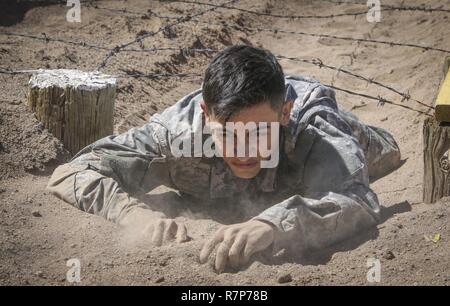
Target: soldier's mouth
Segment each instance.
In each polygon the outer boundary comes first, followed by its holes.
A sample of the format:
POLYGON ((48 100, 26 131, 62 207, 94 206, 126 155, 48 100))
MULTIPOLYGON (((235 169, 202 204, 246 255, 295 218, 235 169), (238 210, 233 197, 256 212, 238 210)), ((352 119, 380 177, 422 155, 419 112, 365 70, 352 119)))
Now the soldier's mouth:
POLYGON ((239 162, 234 162, 233 165, 237 167, 242 169, 246 169, 255 167, 258 163, 258 161, 256 160, 251 160, 253 161, 243 162, 245 163, 239 162))

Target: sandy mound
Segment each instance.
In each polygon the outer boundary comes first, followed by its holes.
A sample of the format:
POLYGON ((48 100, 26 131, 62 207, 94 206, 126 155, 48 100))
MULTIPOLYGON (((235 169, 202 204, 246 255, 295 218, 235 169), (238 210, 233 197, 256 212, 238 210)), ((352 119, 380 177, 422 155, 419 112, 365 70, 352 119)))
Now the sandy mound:
MULTIPOLYGON (((229 44, 246 43, 267 48, 280 55, 305 59, 316 62, 280 60, 286 73, 305 74, 337 87, 385 99, 412 108, 405 109, 341 91, 337 91, 338 102, 368 123, 383 127, 393 133, 402 151, 403 167, 372 184, 383 207, 383 220, 377 228, 327 250, 312 254, 280 254, 275 258, 268 258, 262 254, 241 272, 231 271, 218 276, 209 265, 198 265, 197 258, 201 245, 227 219, 214 219, 194 211, 182 211, 180 218, 186 219, 191 241, 180 246, 173 244, 155 248, 99 217, 86 214, 65 204, 47 193, 45 188, 51 169, 67 158, 58 141, 43 131, 26 106, 26 91, 29 74, 0 74, 0 284, 65 284, 66 260, 77 257, 82 263, 82 284, 277 284, 279 277, 290 274, 293 284, 367 284, 367 259, 378 258, 382 266, 381 284, 448 284, 450 280, 450 239, 448 198, 434 205, 422 204, 422 123, 433 101, 442 76, 442 62, 447 53, 433 49, 450 50, 448 12, 433 11, 383 10, 381 23, 368 23, 365 16, 366 5, 334 4, 330 1, 260 1, 240 0, 233 4, 242 10, 222 9, 204 12, 212 7, 192 4, 137 0, 122 1, 97 1, 93 4, 82 2, 82 23, 66 22, 67 7, 60 5, 39 6, 25 10, 6 26, 0 26, 0 32, 27 34, 26 36, 0 35, 0 69, 7 70, 46 68, 95 70, 110 51, 130 41, 133 51, 121 51, 108 58, 101 72, 123 76, 119 78, 114 122, 116 133, 141 125, 151 116, 201 86, 201 76, 213 53, 203 52, 186 52, 183 48, 200 48, 221 49, 229 44), (128 74, 189 73, 184 77, 134 78, 128 74), (266 15, 343 15, 335 18, 280 18, 266 15), (341 38, 337 36, 397 42, 400 46, 341 38), (163 26, 178 21, 174 18, 203 13, 199 16, 168 28, 163 26), (359 78, 317 63, 321 63, 350 71, 365 78, 359 78), (401 46, 402 42, 431 48, 401 46), (409 94, 412 98, 406 101, 400 93, 409 94), (371 79, 387 86, 372 84, 371 79), (440 240, 430 241, 439 233, 440 240), (269 28, 284 31, 264 31, 269 28)), ((177 197, 163 188, 146 200, 161 206, 179 201, 177 197)), ((408 1, 408 5, 450 9, 450 1, 408 1)), ((388 5, 402 6, 402 0, 388 5)))
POLYGON ((22 104, 17 105, 6 103, 2 103, 0 107, 0 124, 2 127, 0 130, 0 180, 22 176, 27 173, 42 174, 47 173, 57 165, 69 159, 68 153, 64 149, 60 141, 47 132, 28 109, 22 104))

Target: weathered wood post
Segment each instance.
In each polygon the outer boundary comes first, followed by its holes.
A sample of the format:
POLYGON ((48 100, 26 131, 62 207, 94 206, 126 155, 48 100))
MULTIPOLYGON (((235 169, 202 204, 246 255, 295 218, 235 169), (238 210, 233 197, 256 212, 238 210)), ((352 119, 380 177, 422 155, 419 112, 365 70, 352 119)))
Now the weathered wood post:
POLYGON ((114 104, 116 88, 116 78, 96 72, 84 72, 76 70, 58 69, 56 70, 39 70, 33 74, 29 82, 28 99, 28 104, 35 113, 37 118, 53 135, 61 140, 68 151, 75 154, 87 145, 103 137, 113 133, 113 124, 114 104))
POLYGON ((450 182, 449 178, 450 168, 449 150, 450 146, 450 74, 449 70, 450 62, 450 56, 445 60, 444 69, 444 80, 441 85, 436 101, 435 110, 435 118, 428 118, 424 121, 423 132, 423 137, 424 149, 423 147, 424 165, 423 196, 424 203, 433 203, 443 197, 450 195, 450 182))

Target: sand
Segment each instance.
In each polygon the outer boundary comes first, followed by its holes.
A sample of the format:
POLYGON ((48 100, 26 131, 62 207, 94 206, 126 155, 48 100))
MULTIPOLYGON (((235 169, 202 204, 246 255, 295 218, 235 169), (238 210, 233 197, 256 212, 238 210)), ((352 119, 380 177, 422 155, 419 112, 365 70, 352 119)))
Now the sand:
MULTIPOLYGON (((377 106, 378 102, 337 91, 338 104, 353 111, 365 122, 382 127, 392 132, 399 143, 404 163, 397 171, 373 183, 372 187, 378 194, 383 210, 382 222, 374 229, 326 250, 301 256, 280 255, 275 259, 259 256, 241 272, 231 271, 217 275, 209 264, 201 265, 196 261, 202 244, 221 224, 201 214, 183 214, 192 240, 180 245, 174 243, 155 248, 147 241, 137 241, 132 234, 101 218, 81 212, 50 195, 44 188, 54 167, 70 158, 59 142, 44 130, 26 105, 26 93, 30 74, 0 75, 0 284, 9 285, 41 284, 71 285, 66 281, 67 259, 78 258, 81 263, 81 284, 211 284, 278 284, 280 279, 287 279, 289 284, 354 284, 367 285, 368 260, 375 258, 381 262, 381 284, 450 284, 450 238, 448 198, 431 205, 422 203, 422 124, 427 115, 388 104, 377 106), (440 233, 440 241, 434 242, 425 238, 440 233)), ((417 44, 450 50, 449 12, 383 11, 380 23, 368 23, 364 15, 317 19, 284 19, 255 15, 233 10, 220 9, 200 16, 199 20, 213 24, 186 22, 134 44, 133 48, 173 47, 221 49, 230 44, 247 43, 269 49, 279 55, 312 59, 319 58, 326 64, 345 69, 390 86, 428 105, 432 105, 442 78, 442 69, 445 53, 417 48, 302 35, 251 31, 245 27, 276 28, 287 30, 417 44)), ((90 7, 82 2, 82 23, 70 23, 66 21, 67 6, 61 5, 35 6, 16 17, 10 25, 0 26, 0 32, 23 33, 75 41, 111 48, 157 29, 170 20, 90 7)), ((201 85, 201 77, 191 76, 182 78, 119 78, 114 123, 116 133, 144 124, 152 114, 162 110, 201 85)), ((95 70, 108 51, 55 42, 0 35, 0 67, 8 69, 79 69, 85 71, 95 70)), ((114 75, 136 70, 145 73, 202 73, 211 58, 210 54, 161 51, 157 52, 120 52, 109 59, 101 72, 114 75)), ((330 69, 296 61, 280 60, 285 72, 307 75, 334 86, 388 99, 426 113, 428 108, 411 100, 403 101, 401 96, 387 89, 330 69)), ((291 15, 324 15, 364 11, 365 5, 335 4, 325 1, 258 1, 240 0, 234 5, 248 10, 291 15)), ((165 3, 130 0, 124 1, 96 1, 97 7, 118 9, 123 8, 140 13, 150 11, 167 16, 183 16, 204 10, 209 7, 179 3, 165 3)), ((175 201, 176 195, 161 187, 153 198, 161 203, 175 201)), ((450 8, 450 1, 407 1, 409 6, 423 4, 437 8, 450 8)), ((402 5, 401 1, 390 1, 389 5, 402 5)))

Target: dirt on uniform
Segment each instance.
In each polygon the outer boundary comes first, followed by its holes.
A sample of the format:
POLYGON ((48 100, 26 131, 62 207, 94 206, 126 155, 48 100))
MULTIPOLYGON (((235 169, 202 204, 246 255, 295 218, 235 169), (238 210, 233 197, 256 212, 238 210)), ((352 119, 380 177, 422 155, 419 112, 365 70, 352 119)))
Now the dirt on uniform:
MULTIPOLYGON (((130 45, 129 49, 169 48, 165 50, 143 52, 125 51, 114 53, 100 70, 105 73, 119 76, 114 123, 116 133, 144 124, 152 114, 161 111, 201 85, 201 75, 214 53, 186 51, 182 48, 219 50, 231 44, 243 43, 266 48, 278 55, 308 59, 320 58, 323 63, 372 79, 411 96, 407 101, 391 90, 333 69, 297 61, 279 60, 286 73, 307 75, 340 88, 394 101, 415 109, 410 110, 338 91, 337 100, 341 106, 350 109, 364 121, 391 131, 400 145, 404 164, 397 171, 371 184, 383 206, 381 223, 374 229, 326 250, 301 256, 280 253, 274 258, 259 256, 241 272, 231 271, 217 275, 209 264, 198 264, 198 254, 202 245, 221 224, 201 214, 185 212, 181 218, 185 219, 192 240, 181 245, 169 244, 156 248, 146 241, 137 241, 132 234, 99 217, 82 212, 53 197, 44 189, 53 169, 70 158, 60 142, 43 129, 25 103, 29 73, 0 73, 0 285, 57 284, 66 285, 67 259, 76 258, 81 262, 81 284, 203 284, 207 285, 240 284, 367 284, 368 260, 379 259, 381 264, 381 284, 450 284, 450 215, 447 197, 432 205, 422 204, 422 123, 427 116, 416 111, 433 113, 415 100, 432 105, 442 78, 442 67, 446 52, 410 47, 306 35, 312 33, 414 44, 450 50, 449 13, 444 11, 422 11, 382 10, 381 22, 369 23, 365 14, 352 14, 367 11, 365 4, 337 4, 330 1, 260 1, 238 0, 233 5, 242 9, 262 13, 258 15, 243 11, 219 8, 160 31, 164 25, 177 21, 166 17, 187 17, 213 7, 187 3, 131 0, 81 2, 81 23, 71 23, 66 21, 67 7, 63 4, 32 5, 0 27, 0 71, 57 68, 96 70, 109 51, 87 45, 112 49, 151 32, 159 32, 130 45), (189 73, 187 76, 151 78, 124 76, 139 73, 189 73), (333 18, 279 18, 266 15, 321 15, 344 14, 333 18), (280 31, 257 31, 253 28, 280 29, 297 34, 280 31), (27 36, 5 35, 6 31, 27 36)), ((450 1, 409 1, 407 5, 450 9, 450 1)), ((161 203, 176 201, 176 196, 165 188, 159 188, 152 196, 161 203)), ((401 6, 404 1, 390 1, 389 5, 401 6)))

